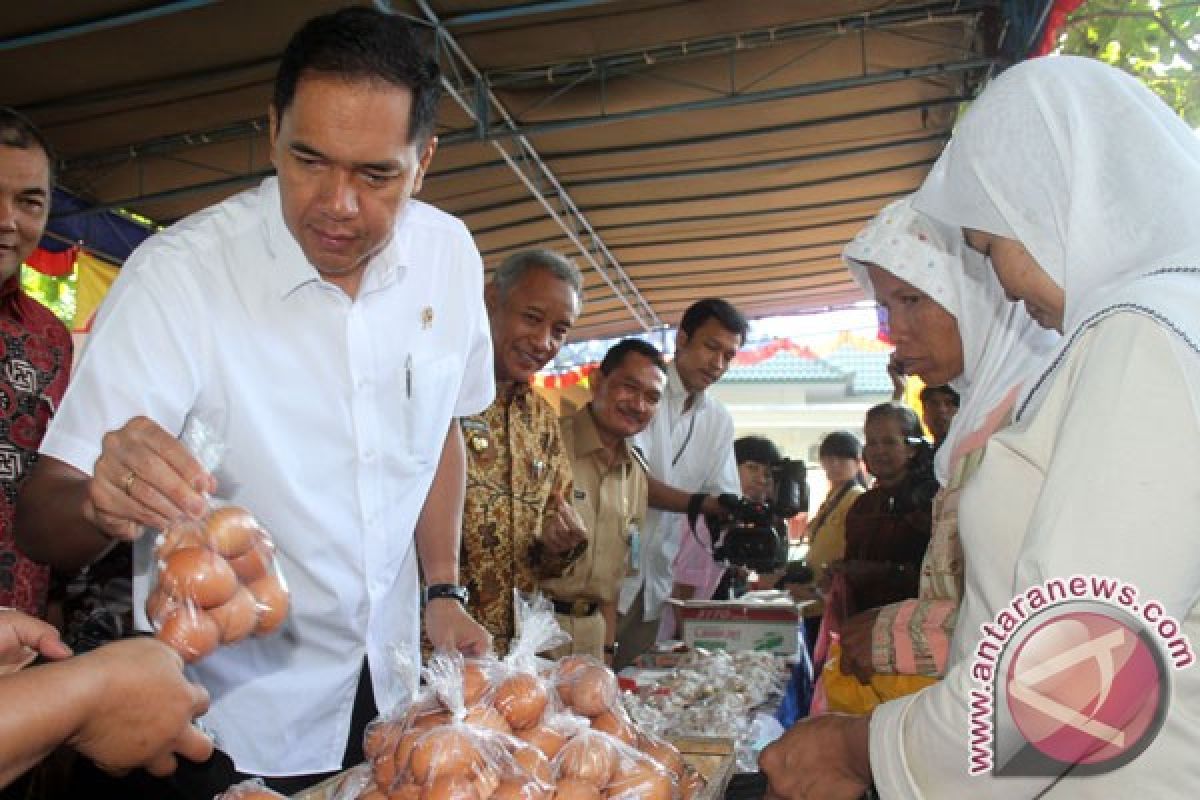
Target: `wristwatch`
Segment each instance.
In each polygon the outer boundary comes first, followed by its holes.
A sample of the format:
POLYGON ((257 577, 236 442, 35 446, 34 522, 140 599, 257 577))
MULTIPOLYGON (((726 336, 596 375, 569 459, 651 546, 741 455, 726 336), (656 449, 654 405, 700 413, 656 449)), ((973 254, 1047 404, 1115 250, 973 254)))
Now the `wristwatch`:
POLYGON ((432 600, 442 598, 450 598, 458 601, 462 606, 466 607, 469 600, 469 591, 465 586, 443 583, 430 585, 424 589, 422 597, 422 605, 426 605, 432 600))

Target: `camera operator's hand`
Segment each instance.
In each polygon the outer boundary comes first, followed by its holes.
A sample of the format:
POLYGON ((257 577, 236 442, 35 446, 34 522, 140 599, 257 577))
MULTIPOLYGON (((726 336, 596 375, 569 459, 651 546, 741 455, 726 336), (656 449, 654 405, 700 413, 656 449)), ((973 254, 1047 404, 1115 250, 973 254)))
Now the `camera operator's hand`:
POLYGON ((701 513, 707 516, 716 517, 723 520, 729 518, 731 514, 728 508, 723 504, 718 496, 714 495, 707 495, 701 505, 701 513))

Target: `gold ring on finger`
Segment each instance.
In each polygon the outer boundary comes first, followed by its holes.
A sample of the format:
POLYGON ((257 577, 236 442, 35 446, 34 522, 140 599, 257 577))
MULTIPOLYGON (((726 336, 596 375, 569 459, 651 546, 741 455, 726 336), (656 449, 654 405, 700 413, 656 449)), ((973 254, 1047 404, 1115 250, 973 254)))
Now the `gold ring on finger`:
POLYGON ((123 479, 122 483, 122 487, 126 494, 132 496, 132 490, 134 483, 137 478, 136 472, 134 470, 130 470, 123 479))

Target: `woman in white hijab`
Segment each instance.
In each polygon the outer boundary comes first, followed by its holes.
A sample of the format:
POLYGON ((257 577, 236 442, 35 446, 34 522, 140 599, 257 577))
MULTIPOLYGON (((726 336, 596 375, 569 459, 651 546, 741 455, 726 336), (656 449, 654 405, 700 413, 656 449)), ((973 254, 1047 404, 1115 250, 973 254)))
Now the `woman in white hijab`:
POLYGON ((978 465, 986 439, 1009 422, 1019 394, 1058 337, 1040 328, 1018 305, 1008 300, 982 256, 966 247, 960 231, 914 211, 911 196, 890 204, 855 237, 842 254, 853 277, 887 314, 889 332, 904 371, 918 375, 930 385, 948 384, 960 394, 960 407, 934 463, 937 480, 943 488, 935 502, 932 539, 921 571, 919 598, 887 606, 848 624, 843 632, 843 660, 856 674, 940 676, 945 671, 949 636, 955 626, 961 594, 963 573, 957 510, 962 487, 978 465), (869 623, 869 636, 854 635, 869 623))
POLYGON ((1040 322, 1065 334, 1018 402, 1015 423, 994 437, 961 500, 960 523, 966 566, 964 597, 946 678, 923 692, 878 707, 870 718, 844 718, 795 743, 790 768, 809 777, 783 792, 790 797, 852 798, 872 778, 882 797, 1193 797, 1200 785, 1195 732, 1200 726, 1200 678, 1191 644, 1200 634, 1200 553, 1195 530, 1200 523, 1200 213, 1200 139, 1136 80, 1096 62, 1062 56, 1026 62, 1003 73, 975 102, 914 202, 916 208, 963 231, 990 260, 1002 284, 1040 322))

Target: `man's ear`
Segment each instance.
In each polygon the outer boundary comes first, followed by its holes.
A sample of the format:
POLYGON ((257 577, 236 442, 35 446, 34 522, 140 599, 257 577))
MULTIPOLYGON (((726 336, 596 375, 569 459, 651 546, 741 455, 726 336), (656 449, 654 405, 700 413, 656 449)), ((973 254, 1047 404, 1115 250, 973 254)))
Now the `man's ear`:
POLYGON ((438 140, 437 136, 430 136, 423 149, 420 155, 417 174, 415 178, 412 190, 413 195, 417 194, 421 189, 423 185, 423 180, 427 172, 437 148, 438 144, 438 140))

